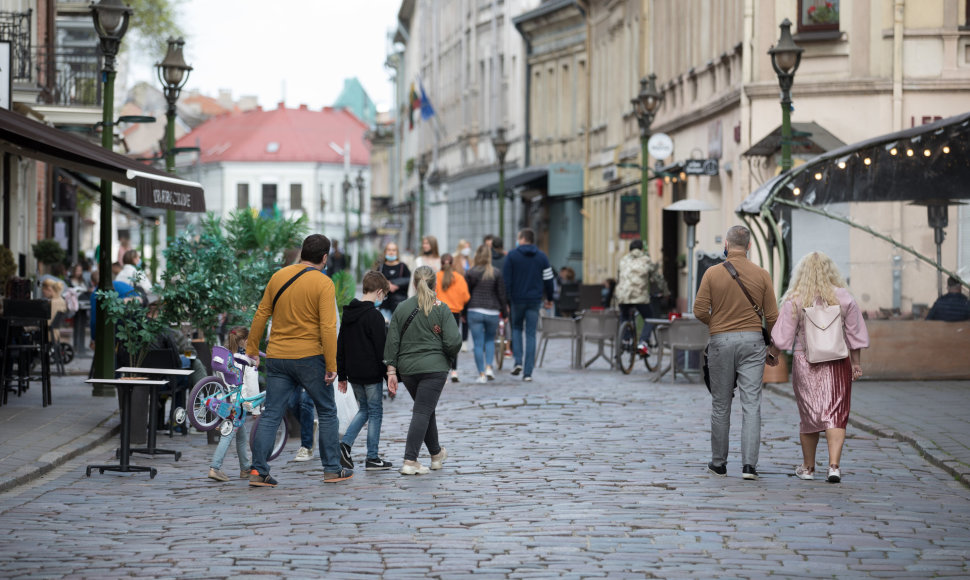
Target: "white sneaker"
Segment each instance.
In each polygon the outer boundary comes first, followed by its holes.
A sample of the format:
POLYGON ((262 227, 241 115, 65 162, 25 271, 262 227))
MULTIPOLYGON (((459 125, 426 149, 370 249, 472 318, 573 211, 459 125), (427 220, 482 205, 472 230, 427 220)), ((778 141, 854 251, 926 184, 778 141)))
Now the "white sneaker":
POLYGON ((313 453, 312 450, 304 447, 300 447, 293 461, 302 462, 309 461, 312 457, 313 453))
POLYGON ((462 346, 461 351, 464 352, 469 352, 468 344, 466 340, 465 342, 462 343, 462 346))
POLYGON ((404 475, 421 475, 428 474, 430 470, 416 461, 405 461, 399 472, 404 475))
POLYGON ((458 374, 456 370, 452 370, 451 373, 450 378, 451 382, 457 383, 459 380, 458 374))
POLYGON ((438 470, 442 469, 442 465, 444 461, 448 458, 447 450, 442 446, 439 454, 431 456, 431 461, 430 470, 438 470))
POLYGON ((478 383, 486 383, 489 381, 488 380, 484 374, 482 375, 480 375, 476 381, 478 383))
POLYGON ((495 380, 495 376, 493 370, 491 366, 486 366, 485 373, 487 380, 495 380))
POLYGON ((839 483, 841 480, 841 475, 840 468, 837 466, 830 465, 828 471, 827 481, 830 483, 839 483))

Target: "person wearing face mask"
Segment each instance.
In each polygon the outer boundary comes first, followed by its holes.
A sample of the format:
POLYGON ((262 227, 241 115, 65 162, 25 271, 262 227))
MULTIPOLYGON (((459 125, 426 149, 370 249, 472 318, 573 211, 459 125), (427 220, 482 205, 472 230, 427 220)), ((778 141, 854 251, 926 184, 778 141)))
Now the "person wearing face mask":
POLYGON ((400 303, 407 299, 411 276, 411 272, 407 265, 400 258, 398 244, 390 242, 384 247, 384 258, 376 269, 385 277, 389 284, 389 290, 387 295, 380 306, 380 310, 386 320, 389 321, 395 310, 400 303))
MULTIPOLYGON (((345 394, 349 380, 360 409, 351 421, 340 443, 341 463, 345 468, 353 469, 354 463, 351 454, 352 445, 364 424, 368 423, 365 470, 385 470, 391 468, 391 463, 381 458, 378 453, 380 433, 383 413, 382 394, 387 368, 383 361, 386 332, 384 321, 375 307, 380 307, 383 298, 389 294, 389 282, 380 272, 370 271, 365 274, 362 283, 363 295, 360 300, 354 299, 344 308, 337 343, 337 357, 338 389, 345 394)), ((389 392, 396 395, 396 386, 389 392)))
MULTIPOLYGON (((414 270, 425 265, 430 268, 435 272, 439 271, 441 266, 438 242, 435 236, 427 235, 422 238, 421 253, 414 261, 414 270)), ((412 283, 407 295, 411 297, 416 295, 416 289, 412 283)))

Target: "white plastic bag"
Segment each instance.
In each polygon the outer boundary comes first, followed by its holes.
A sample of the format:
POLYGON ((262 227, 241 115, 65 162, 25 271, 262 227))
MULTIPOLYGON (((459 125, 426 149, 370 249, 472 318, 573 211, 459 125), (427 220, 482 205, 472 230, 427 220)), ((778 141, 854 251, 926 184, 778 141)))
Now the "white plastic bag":
MULTIPOLYGON (((241 391, 243 398, 251 398, 257 396, 259 393, 258 372, 256 368, 249 366, 244 367, 243 384, 241 391)), ((252 409, 252 414, 255 416, 260 414, 261 410, 261 406, 252 409)), ((246 403, 246 405, 250 405, 250 403, 246 403)))
POLYGON ((338 430, 340 438, 343 436, 352 420, 359 410, 359 407, 352 387, 348 381, 347 393, 340 393, 335 380, 333 386, 339 424, 338 430))

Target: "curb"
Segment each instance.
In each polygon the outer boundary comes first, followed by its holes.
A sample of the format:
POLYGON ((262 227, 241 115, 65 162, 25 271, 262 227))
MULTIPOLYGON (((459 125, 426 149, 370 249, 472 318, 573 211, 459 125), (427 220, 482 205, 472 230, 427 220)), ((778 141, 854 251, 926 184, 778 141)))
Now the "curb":
MULTIPOLYGON (((867 419, 850 416, 847 422, 852 426, 880 437, 894 439, 908 444, 930 463, 946 472, 965 486, 970 487, 970 469, 939 448, 929 440, 921 439, 913 434, 901 432, 887 427, 867 419)), ((775 394, 795 400, 795 396, 791 390, 791 383, 782 383, 789 388, 785 389, 775 384, 764 384, 765 389, 775 394)))
POLYGON ((116 413, 101 422, 97 427, 89 432, 58 448, 42 455, 34 464, 22 467, 5 475, 0 480, 0 492, 5 492, 37 479, 70 460, 116 437, 120 431, 120 420, 116 413))

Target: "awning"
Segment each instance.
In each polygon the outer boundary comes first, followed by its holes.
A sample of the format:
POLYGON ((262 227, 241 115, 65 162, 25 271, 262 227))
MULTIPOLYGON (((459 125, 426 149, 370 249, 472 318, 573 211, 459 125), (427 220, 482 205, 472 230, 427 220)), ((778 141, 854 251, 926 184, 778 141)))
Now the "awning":
MULTIPOLYGON (((506 195, 510 196, 515 187, 524 186, 528 186, 542 188, 546 187, 548 176, 548 169, 534 169, 532 170, 526 170, 514 175, 505 178, 504 184, 506 195)), ((477 198, 482 199, 492 198, 498 195, 499 187, 498 181, 477 190, 477 198)))
POLYGON ((0 109, 0 150, 21 156, 40 160, 54 165, 136 188, 138 205, 187 212, 205 212, 204 192, 200 184, 175 178, 168 174, 119 154, 100 147, 74 135, 43 124, 6 109, 0 109))
MULTIPOLYGON (((816 123, 812 122, 805 123, 792 123, 792 154, 816 155, 845 146, 844 142, 816 123)), ((781 148, 781 125, 742 154, 743 157, 769 157, 779 152, 781 148)))
POLYGON ((831 150, 769 180, 748 196, 735 211, 740 214, 758 214, 764 204, 778 198, 815 206, 842 202, 909 201, 921 203, 935 203, 941 200, 970 199, 970 127, 970 112, 932 123, 876 137, 831 150))

